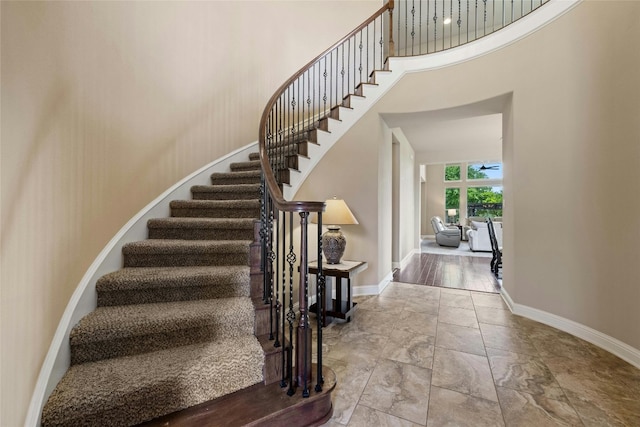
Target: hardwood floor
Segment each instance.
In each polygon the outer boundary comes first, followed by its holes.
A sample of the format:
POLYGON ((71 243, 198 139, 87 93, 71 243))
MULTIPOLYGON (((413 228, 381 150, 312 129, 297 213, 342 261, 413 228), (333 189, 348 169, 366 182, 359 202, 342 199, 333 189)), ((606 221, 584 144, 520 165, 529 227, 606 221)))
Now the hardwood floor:
POLYGON ((406 267, 395 271, 393 276, 394 281, 421 285, 497 293, 501 290, 498 281, 490 270, 490 264, 491 258, 465 256, 443 255, 428 253, 413 254, 406 267))

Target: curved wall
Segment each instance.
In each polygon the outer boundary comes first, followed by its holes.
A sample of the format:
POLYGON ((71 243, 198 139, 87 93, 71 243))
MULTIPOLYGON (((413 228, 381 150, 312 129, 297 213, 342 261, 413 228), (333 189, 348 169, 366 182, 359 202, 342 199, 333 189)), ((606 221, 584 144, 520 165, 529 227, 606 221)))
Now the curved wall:
POLYGON ((275 89, 303 64, 354 28, 381 5, 378 0, 352 2, 322 1, 111 2, 0 2, 1 36, 1 205, 1 393, 0 426, 22 426, 37 375, 67 302, 89 265, 115 233, 137 212, 174 183, 205 164, 257 139, 260 114, 275 89))
POLYGON ((640 236, 640 138, 640 80, 636 79, 640 63, 640 52, 632 41, 640 39, 640 3, 619 1, 607 2, 585 1, 544 28, 506 47, 476 59, 430 71, 408 74, 371 109, 324 158, 298 193, 299 199, 322 199, 337 190, 361 222, 348 230, 349 245, 345 257, 368 260, 371 268, 360 276, 359 286, 378 284, 391 272, 391 135, 379 114, 437 110, 472 105, 471 112, 503 113, 503 158, 505 165, 505 248, 504 287, 517 306, 557 316, 612 338, 638 355, 640 347, 640 288, 634 266, 640 259, 637 247, 640 236))

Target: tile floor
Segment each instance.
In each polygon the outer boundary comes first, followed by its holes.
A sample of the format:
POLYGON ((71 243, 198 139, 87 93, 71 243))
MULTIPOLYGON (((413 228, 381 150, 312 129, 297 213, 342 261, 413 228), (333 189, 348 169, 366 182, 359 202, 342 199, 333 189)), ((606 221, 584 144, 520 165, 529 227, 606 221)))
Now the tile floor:
POLYGON ((511 314, 499 295, 392 282, 380 296, 358 298, 358 305, 351 323, 333 323, 323 329, 324 364, 331 367, 338 375, 338 385, 333 394, 334 414, 325 426, 537 426, 640 426, 640 370, 595 346, 558 330, 511 314))

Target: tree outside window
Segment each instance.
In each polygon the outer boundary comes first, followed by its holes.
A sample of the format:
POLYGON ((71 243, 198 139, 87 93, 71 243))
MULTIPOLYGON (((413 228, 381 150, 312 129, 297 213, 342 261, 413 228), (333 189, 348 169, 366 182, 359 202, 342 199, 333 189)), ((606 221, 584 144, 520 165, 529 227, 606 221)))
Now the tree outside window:
POLYGON ((445 221, 455 223, 459 223, 460 213, 460 188, 445 188, 445 221), (456 209, 456 216, 448 216, 448 209, 456 209))

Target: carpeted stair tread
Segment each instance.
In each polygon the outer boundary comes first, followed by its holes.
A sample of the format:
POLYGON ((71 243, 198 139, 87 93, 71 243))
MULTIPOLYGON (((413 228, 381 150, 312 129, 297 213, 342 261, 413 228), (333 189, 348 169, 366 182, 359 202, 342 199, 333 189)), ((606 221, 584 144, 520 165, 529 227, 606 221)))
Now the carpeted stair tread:
POLYGON ((211 180, 212 184, 245 184, 260 183, 261 175, 261 170, 250 170, 248 171, 240 171, 219 173, 213 173, 211 176, 211 180))
POLYGON ((148 221, 149 239, 199 240, 252 240, 254 237, 254 218, 213 218, 191 217, 173 217, 169 218, 152 219, 148 221))
POLYGON ((253 200, 177 200, 170 202, 170 205, 173 217, 215 217, 238 218, 258 218, 260 210, 260 201, 257 199, 253 200))
POLYGON ((254 184, 245 184, 223 185, 202 185, 192 186, 191 191, 194 199, 199 200, 203 199, 208 200, 234 200, 257 199, 259 198, 260 183, 254 184))
POLYGON ((223 325, 223 322, 235 323, 246 328, 238 334, 253 334, 253 304, 248 296, 207 300, 152 304, 143 304, 132 306, 99 307, 94 311, 83 318, 71 331, 70 338, 72 345, 88 342, 103 341, 135 335, 143 335, 160 331, 167 331, 190 328, 194 326, 213 323, 223 325), (250 313, 247 323, 240 315, 245 313, 250 313))
POLYGON ((249 252, 251 240, 188 240, 148 239, 150 240, 129 243, 124 245, 122 249, 124 257, 124 267, 193 266, 220 265, 249 265, 249 252))
POLYGON ((150 353, 71 366, 51 395, 42 413, 42 425, 47 427, 67 425, 82 426, 126 426, 136 424, 228 394, 260 382, 263 378, 264 354, 258 341, 252 334, 174 348, 150 353))
POLYGON ((199 299, 238 297, 250 297, 250 268, 246 266, 195 266, 193 267, 152 267, 124 268, 101 277, 96 284, 96 288, 98 295, 98 306, 106 306, 192 300, 199 299))
POLYGON ((231 171, 237 171, 256 170, 260 170, 261 168, 261 162, 258 160, 249 160, 251 161, 241 162, 237 162, 231 163, 230 167, 231 171))

